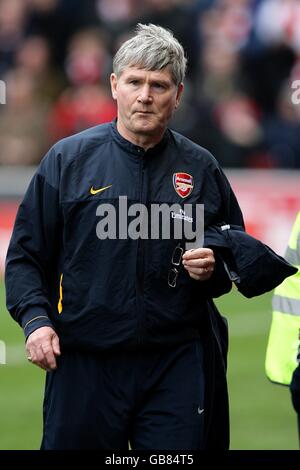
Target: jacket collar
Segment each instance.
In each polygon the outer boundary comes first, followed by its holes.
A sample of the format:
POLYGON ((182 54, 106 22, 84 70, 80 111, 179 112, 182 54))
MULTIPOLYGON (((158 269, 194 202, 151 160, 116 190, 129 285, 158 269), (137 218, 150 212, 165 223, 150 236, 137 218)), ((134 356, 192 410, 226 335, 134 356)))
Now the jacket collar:
POLYGON ((166 145, 170 137, 170 132, 167 128, 160 142, 151 148, 146 151, 141 147, 134 144, 127 140, 121 135, 117 129, 117 118, 111 122, 110 130, 111 128, 111 134, 114 140, 123 148, 127 151, 139 158, 144 155, 147 154, 147 155, 154 154, 161 151, 166 145))

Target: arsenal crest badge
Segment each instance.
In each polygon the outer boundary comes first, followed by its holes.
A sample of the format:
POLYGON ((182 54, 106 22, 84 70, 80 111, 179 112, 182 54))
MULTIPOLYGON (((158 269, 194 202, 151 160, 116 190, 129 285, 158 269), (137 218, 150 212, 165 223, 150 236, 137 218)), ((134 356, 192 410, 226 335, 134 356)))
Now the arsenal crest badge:
POLYGON ((190 195, 194 187, 194 183, 193 178, 192 176, 186 173, 174 173, 173 178, 173 184, 174 188, 177 193, 181 198, 185 198, 190 195))

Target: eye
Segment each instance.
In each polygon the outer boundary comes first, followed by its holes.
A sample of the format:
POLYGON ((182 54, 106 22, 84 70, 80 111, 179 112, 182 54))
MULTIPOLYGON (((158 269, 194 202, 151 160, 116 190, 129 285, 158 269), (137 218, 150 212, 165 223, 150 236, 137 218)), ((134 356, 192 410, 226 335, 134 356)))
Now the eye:
POLYGON ((137 86, 139 83, 139 81, 135 79, 133 79, 129 81, 129 85, 130 84, 134 86, 137 86))
POLYGON ((154 83, 153 86, 153 87, 159 90, 161 90, 165 89, 165 86, 163 84, 156 82, 158 83, 154 83))

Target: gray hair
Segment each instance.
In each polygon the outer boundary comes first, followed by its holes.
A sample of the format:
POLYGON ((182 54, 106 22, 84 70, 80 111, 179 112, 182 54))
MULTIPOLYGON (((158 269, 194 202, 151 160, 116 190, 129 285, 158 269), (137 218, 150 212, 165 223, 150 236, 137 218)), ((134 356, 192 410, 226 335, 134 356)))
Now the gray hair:
POLYGON ((136 35, 126 41, 119 49, 115 55, 113 62, 113 70, 118 78, 126 67, 137 66, 147 70, 153 70, 151 71, 161 70, 169 66, 174 83, 178 86, 184 79, 186 68, 187 60, 182 46, 170 31, 159 26, 152 24, 147 25, 138 23, 136 30, 136 35))

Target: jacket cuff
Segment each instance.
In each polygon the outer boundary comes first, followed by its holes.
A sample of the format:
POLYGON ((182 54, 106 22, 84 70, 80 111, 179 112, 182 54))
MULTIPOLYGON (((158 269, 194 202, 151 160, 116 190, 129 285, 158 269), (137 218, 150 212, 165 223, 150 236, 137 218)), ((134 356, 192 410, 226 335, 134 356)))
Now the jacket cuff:
POLYGON ((37 329, 41 327, 48 326, 54 329, 54 328, 49 318, 47 312, 43 308, 35 306, 36 307, 29 308, 22 316, 20 323, 23 329, 25 336, 26 341, 28 336, 32 333, 37 329))

